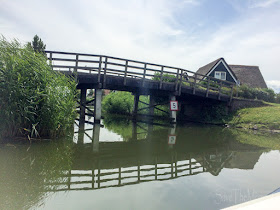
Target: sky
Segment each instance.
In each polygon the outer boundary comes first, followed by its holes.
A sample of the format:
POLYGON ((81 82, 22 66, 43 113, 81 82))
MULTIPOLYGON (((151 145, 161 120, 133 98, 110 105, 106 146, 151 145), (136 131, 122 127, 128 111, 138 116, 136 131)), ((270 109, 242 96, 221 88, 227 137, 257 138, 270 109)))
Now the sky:
POLYGON ((280 89, 280 74, 278 73, 280 64, 280 0, 138 0, 34 0, 0 0, 0 34, 9 39, 17 39, 23 43, 30 42, 36 33, 45 42, 47 50, 100 54, 177 67, 193 71, 223 56, 228 64, 251 65, 258 65, 269 87, 274 88, 278 93, 280 89))

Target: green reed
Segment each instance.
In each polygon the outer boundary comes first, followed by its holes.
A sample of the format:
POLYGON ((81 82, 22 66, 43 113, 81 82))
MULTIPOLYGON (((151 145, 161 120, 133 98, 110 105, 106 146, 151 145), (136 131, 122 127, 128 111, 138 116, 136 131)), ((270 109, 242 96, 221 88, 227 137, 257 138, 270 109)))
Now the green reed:
POLYGON ((74 80, 52 70, 48 64, 47 59, 44 54, 36 53, 31 49, 26 46, 23 46, 16 40, 8 42, 3 36, 0 40, 0 116, 1 120, 0 125, 0 138, 7 137, 23 136, 28 138, 41 137, 56 137, 66 135, 66 130, 72 126, 75 117, 76 93, 76 84, 74 80))

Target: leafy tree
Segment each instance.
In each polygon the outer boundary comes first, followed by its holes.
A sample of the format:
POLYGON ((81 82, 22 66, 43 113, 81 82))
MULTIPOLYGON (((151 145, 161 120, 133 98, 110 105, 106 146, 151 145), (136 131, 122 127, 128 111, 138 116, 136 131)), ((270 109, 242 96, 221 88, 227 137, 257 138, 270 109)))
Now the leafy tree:
POLYGON ((45 50, 46 46, 39 36, 37 35, 35 35, 32 42, 28 42, 27 45, 28 48, 33 48, 34 51, 38 53, 42 53, 45 54, 45 50))

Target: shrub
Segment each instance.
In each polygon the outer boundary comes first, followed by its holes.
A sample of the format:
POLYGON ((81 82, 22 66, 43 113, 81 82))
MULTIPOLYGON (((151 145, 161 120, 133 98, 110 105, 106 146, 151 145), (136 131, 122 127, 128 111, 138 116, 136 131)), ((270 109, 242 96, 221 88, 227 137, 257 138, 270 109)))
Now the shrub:
MULTIPOLYGON (((112 92, 103 98, 102 105, 102 111, 106 114, 131 114, 133 110, 134 98, 134 96, 130 93, 129 92, 115 91, 116 92, 112 92)), ((143 108, 148 107, 149 101, 149 97, 147 96, 140 96, 139 100, 138 109, 142 109, 143 108), (140 103, 143 102, 145 103, 140 103)), ((163 116, 166 114, 156 109, 154 109, 154 114, 159 116, 163 116)), ((169 106, 165 105, 160 105, 162 106, 158 106, 158 108, 168 111, 169 110, 169 106)), ((141 110, 137 113, 144 114, 148 114, 149 112, 149 108, 141 110)), ((156 99, 158 98, 159 99, 161 97, 156 97, 156 99)))
POLYGON ((280 93, 277 93, 275 97, 275 101, 276 103, 280 103, 280 93))
POLYGON ((272 89, 265 88, 261 89, 262 88, 251 88, 245 85, 242 85, 238 90, 238 96, 244 98, 250 99, 254 99, 263 100, 269 102, 275 102, 275 99, 276 95, 272 89))
MULTIPOLYGON (((165 74, 162 75, 162 81, 165 82, 175 82, 176 80, 176 76, 174 75, 165 73, 165 74)), ((151 79, 155 81, 160 81, 161 75, 160 73, 155 73, 153 78, 151 79)))
POLYGON ((67 129, 73 125, 75 114, 75 107, 76 103, 75 95, 76 83, 71 79, 57 72, 53 71, 47 63, 47 59, 43 54, 37 53, 28 47, 24 47, 16 40, 9 42, 3 37, 0 40, 0 116, 2 120, 0 124, 0 137, 26 136, 31 137, 41 136, 48 137, 56 137, 65 135, 67 129))
POLYGON ((133 96, 130 92, 114 91, 116 92, 112 92, 106 96, 105 97, 102 102, 102 108, 105 113, 113 113, 122 114, 131 113, 132 111, 134 100, 133 96))

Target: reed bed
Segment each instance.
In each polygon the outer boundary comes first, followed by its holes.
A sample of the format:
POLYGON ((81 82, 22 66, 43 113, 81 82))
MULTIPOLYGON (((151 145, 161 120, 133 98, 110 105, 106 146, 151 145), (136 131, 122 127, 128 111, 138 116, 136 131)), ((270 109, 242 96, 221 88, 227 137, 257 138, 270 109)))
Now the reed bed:
POLYGON ((0 138, 22 137, 33 138, 45 137, 52 138, 63 136, 67 134, 68 128, 72 127, 75 118, 76 94, 76 83, 73 78, 69 78, 59 73, 52 70, 44 54, 37 53, 22 44, 16 40, 8 41, 3 36, 0 40, 0 116, 1 120, 0 125, 0 138))

